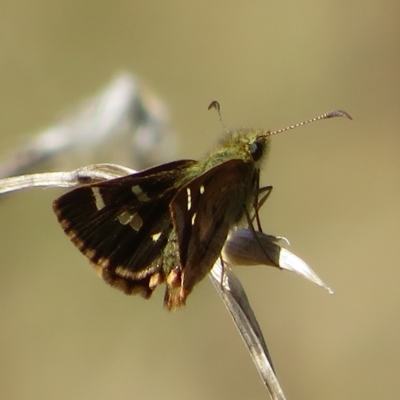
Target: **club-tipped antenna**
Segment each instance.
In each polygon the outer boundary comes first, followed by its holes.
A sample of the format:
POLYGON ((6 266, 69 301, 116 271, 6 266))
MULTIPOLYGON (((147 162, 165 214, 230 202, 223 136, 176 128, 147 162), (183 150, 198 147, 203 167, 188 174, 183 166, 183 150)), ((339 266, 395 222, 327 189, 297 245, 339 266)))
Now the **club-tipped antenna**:
MULTIPOLYGON (((290 130, 318 121, 331 118, 339 117, 343 117, 352 120, 352 118, 346 111, 340 110, 335 110, 328 112, 321 115, 299 123, 292 125, 286 127, 272 132, 268 131, 260 136, 270 136, 290 130)), ((215 100, 210 103, 208 110, 212 109, 216 110, 218 114, 219 120, 225 132, 230 133, 226 126, 222 118, 220 103, 215 100)))
POLYGON ((300 127, 308 124, 311 123, 322 120, 337 117, 343 117, 352 120, 352 117, 346 112, 342 110, 334 110, 308 120, 292 125, 286 127, 272 132, 268 132, 267 131, 266 136, 270 136, 300 127))
POLYGON ((221 112, 220 107, 221 109, 220 104, 218 101, 215 100, 211 102, 207 109, 210 110, 210 109, 214 109, 216 110, 218 114, 219 120, 222 126, 224 131, 227 133, 229 133, 229 131, 223 121, 221 112))

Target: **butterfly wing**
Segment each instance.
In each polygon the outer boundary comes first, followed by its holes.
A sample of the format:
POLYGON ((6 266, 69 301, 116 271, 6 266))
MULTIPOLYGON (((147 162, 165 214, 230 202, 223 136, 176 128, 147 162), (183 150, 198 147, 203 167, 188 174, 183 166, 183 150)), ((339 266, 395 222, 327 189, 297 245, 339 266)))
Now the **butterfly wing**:
POLYGON ((233 159, 220 164, 204 173, 181 188, 171 202, 170 207, 175 230, 179 244, 179 249, 182 272, 182 280, 180 298, 184 302, 194 285, 206 276, 219 256, 229 231, 242 217, 246 209, 254 198, 257 170, 252 166, 239 159, 233 159))
POLYGON ((91 262, 99 274, 106 282, 128 294, 139 293, 148 299, 156 285, 164 281, 164 276, 162 256, 173 227, 169 209, 169 203, 182 185, 186 183, 189 168, 196 162, 192 160, 181 160, 151 168, 138 173, 107 181, 83 186, 66 193, 54 201, 53 208, 61 225, 74 244, 91 262))

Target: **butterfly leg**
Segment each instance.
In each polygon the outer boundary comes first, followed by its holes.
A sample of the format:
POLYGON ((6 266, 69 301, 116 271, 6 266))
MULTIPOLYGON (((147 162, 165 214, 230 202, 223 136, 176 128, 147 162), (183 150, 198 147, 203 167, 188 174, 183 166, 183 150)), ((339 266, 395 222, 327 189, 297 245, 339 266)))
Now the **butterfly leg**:
POLYGON ((272 191, 273 186, 264 186, 266 187, 259 188, 258 191, 257 195, 254 200, 253 207, 254 211, 254 215, 251 218, 252 223, 255 219, 256 220, 257 226, 258 231, 262 232, 261 224, 259 216, 259 211, 268 198, 272 191))
MULTIPOLYGON (((262 251, 266 257, 267 261, 268 260, 272 259, 262 244, 258 235, 254 227, 254 223, 253 223, 255 216, 255 215, 251 218, 249 213, 246 209, 245 214, 248 223, 249 229, 255 241, 262 251)), ((272 190, 272 186, 266 188, 270 190, 267 194, 267 198, 272 190)), ((256 208, 254 213, 258 214, 258 210, 256 208)), ((265 198, 265 200, 261 203, 265 202, 266 198, 265 195, 262 200, 265 198)), ((275 265, 279 268, 280 268, 280 265, 275 265)), ((258 231, 262 233, 261 229, 258 231)))

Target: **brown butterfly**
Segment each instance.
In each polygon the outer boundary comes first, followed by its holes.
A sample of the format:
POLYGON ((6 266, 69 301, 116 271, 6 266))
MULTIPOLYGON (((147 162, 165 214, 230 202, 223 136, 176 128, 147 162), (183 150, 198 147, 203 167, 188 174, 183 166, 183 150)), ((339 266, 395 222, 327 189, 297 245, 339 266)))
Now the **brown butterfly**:
MULTIPOLYGON (((88 257, 98 273, 106 282, 128 294, 139 294, 148 299, 159 284, 166 282, 164 305, 171 310, 182 306, 196 283, 206 276, 220 255, 229 231, 240 223, 244 216, 254 207, 258 197, 260 168, 268 153, 270 135, 315 121, 338 116, 350 117, 344 111, 334 111, 308 121, 274 132, 259 130, 245 129, 228 132, 215 149, 201 160, 180 160, 150 168, 134 174, 103 182, 84 185, 65 194, 54 201, 53 208, 63 229, 80 251, 88 257)), ((214 102, 209 106, 219 110, 219 104, 214 102)))

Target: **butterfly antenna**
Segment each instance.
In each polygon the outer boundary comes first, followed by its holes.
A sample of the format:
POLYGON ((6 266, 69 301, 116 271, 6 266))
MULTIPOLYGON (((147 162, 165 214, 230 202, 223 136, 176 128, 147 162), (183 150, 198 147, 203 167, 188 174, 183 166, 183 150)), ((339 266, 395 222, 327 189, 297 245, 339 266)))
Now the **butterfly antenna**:
POLYGON ((268 132, 264 135, 268 136, 275 135, 279 133, 297 128, 307 124, 326 119, 337 117, 343 117, 352 120, 352 117, 346 112, 342 110, 335 110, 323 114, 319 116, 290 126, 271 132, 268 132))
POLYGON ((221 112, 220 107, 220 103, 217 101, 215 100, 211 102, 207 109, 210 110, 210 109, 214 109, 217 111, 219 118, 219 120, 223 128, 226 133, 229 133, 229 131, 223 121, 221 112))

